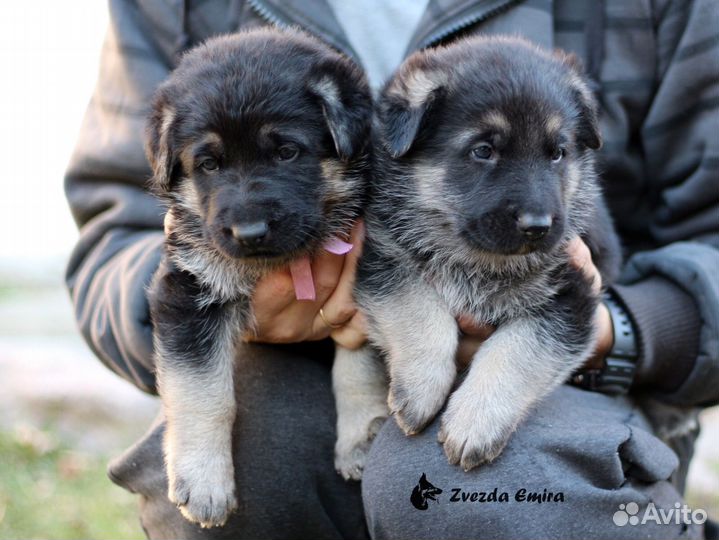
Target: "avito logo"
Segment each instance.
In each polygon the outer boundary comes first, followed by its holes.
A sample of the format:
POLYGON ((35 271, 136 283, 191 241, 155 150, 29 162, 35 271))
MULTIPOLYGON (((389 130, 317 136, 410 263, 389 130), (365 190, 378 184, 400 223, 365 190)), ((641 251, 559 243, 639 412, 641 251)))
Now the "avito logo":
POLYGON ((672 524, 703 524, 707 519, 707 512, 702 509, 697 509, 693 510, 686 505, 678 502, 674 504, 674 508, 665 509, 656 507, 654 503, 650 502, 641 517, 639 515, 639 505, 635 502, 630 502, 626 504, 620 504, 618 509, 613 515, 613 520, 616 525, 621 527, 627 525, 633 526, 638 525, 642 525, 650 522, 661 525, 672 524))

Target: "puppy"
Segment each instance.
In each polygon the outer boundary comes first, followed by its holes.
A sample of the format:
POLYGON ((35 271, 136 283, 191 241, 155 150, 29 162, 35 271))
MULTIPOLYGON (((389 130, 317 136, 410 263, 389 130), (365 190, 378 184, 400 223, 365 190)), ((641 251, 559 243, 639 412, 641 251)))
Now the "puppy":
POLYGON ((170 497, 186 518, 205 527, 222 525, 235 507, 231 431, 235 415, 233 372, 237 346, 244 333, 253 326, 250 298, 257 281, 267 272, 314 253, 329 240, 346 234, 359 214, 365 192, 372 101, 364 75, 353 63, 304 33, 264 29, 212 39, 186 54, 167 82, 159 88, 152 107, 146 149, 153 170, 152 187, 168 206, 167 228, 163 259, 149 291, 158 383, 167 422, 164 445, 170 497))
MULTIPOLYGON (((587 360, 595 347, 594 317, 599 298, 581 272, 569 264, 566 243, 577 234, 587 243, 606 287, 618 273, 621 252, 598 186, 593 154, 601 145, 596 104, 574 57, 559 53, 550 53, 518 38, 477 38, 411 55, 385 87, 376 106, 374 174, 366 216, 366 239, 357 274, 356 300, 368 316, 371 342, 386 358, 390 380, 388 404, 400 427, 409 435, 421 431, 450 399, 442 418, 439 439, 450 462, 469 469, 496 458, 529 410, 587 360), (498 327, 478 351, 466 375, 450 396, 457 379, 455 360, 459 334, 455 318, 461 314, 498 327)), ((349 423, 338 431, 354 434, 355 464, 342 469, 346 477, 359 477, 363 463, 362 454, 376 428, 367 414, 363 425, 349 423)), ((355 376, 370 386, 373 374, 371 347, 364 348, 355 376)), ((354 410, 378 408, 380 403, 361 405, 355 396, 354 410)))

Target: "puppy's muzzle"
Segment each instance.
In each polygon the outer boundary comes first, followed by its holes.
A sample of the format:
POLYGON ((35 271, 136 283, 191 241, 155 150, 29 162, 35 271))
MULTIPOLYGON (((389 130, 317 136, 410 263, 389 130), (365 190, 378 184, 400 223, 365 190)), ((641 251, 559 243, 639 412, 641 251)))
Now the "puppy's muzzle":
POLYGON ((549 232, 553 223, 553 217, 548 214, 537 214, 526 212, 519 214, 516 218, 516 225, 518 230, 527 240, 534 241, 544 238, 549 232))

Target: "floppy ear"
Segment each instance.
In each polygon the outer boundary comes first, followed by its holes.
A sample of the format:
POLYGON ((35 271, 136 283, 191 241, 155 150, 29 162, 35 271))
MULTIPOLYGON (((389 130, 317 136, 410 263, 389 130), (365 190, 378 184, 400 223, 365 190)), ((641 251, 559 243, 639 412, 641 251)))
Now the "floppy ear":
POLYGON ((175 110, 159 98, 155 103, 147 124, 145 149, 147 157, 153 172, 153 176, 151 180, 151 187, 160 193, 169 191, 173 178, 176 162, 176 158, 173 151, 171 134, 175 119, 175 110))
POLYGON ((395 159, 404 155, 409 151, 417 137, 425 117, 440 94, 445 83, 444 77, 436 72, 426 72, 422 70, 410 70, 400 73, 388 85, 383 93, 378 109, 378 116, 386 146, 391 155, 395 159))
POLYGON ((362 71, 348 60, 337 56, 323 62, 313 73, 308 84, 309 91, 318 98, 338 155, 341 160, 348 161, 360 153, 367 145, 372 109, 372 102, 369 87, 362 71))
POLYGON ((561 53, 556 53, 562 62, 571 69, 570 84, 579 110, 578 119, 578 142, 588 148, 595 150, 601 148, 602 142, 598 120, 598 105, 593 93, 587 81, 582 63, 578 56, 572 53, 561 53))
POLYGON ((576 92, 576 98, 579 103, 579 122, 578 141, 585 146, 593 150, 598 150, 602 145, 602 140, 599 127, 596 102, 589 89, 584 90, 580 90, 576 92))

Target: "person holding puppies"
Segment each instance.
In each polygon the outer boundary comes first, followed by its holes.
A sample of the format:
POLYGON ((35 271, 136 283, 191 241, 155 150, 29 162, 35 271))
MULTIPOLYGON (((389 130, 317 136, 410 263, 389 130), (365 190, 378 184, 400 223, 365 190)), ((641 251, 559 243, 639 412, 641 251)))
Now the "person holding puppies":
MULTIPOLYGON (((146 392, 156 392, 147 287, 158 268, 164 236, 173 223, 147 189, 149 170, 142 147, 145 116, 156 87, 166 79, 184 51, 214 35, 266 25, 298 26, 361 64, 377 90, 408 54, 474 34, 518 34, 540 45, 577 54, 592 82, 605 146, 597 154, 602 186, 624 249, 626 265, 596 317, 599 340, 593 359, 565 385, 548 396, 527 418, 497 461, 466 473, 448 463, 437 440, 437 421, 415 437, 406 437, 390 418, 377 434, 360 484, 343 480, 333 469, 334 409, 330 377, 332 341, 351 350, 365 343, 363 316, 353 305, 351 293, 363 234, 362 222, 356 224, 349 241, 357 247, 345 255, 322 252, 311 263, 317 299, 299 302, 289 268, 263 278, 252 299, 257 329, 245 336, 250 352, 236 368, 237 419, 233 435, 237 509, 223 528, 202 529, 186 521, 169 501, 161 447, 163 419, 108 469, 112 480, 142 496, 142 522, 149 537, 216 538, 363 538, 632 537, 638 534, 655 538, 711 536, 712 528, 701 524, 616 526, 611 517, 622 503, 654 504, 667 509, 680 502, 696 429, 695 409, 719 403, 719 233, 716 180, 719 167, 719 142, 714 133, 718 118, 719 11, 713 2, 533 1, 341 2, 337 0, 264 0, 163 3, 110 1, 111 21, 98 82, 66 178, 66 195, 82 233, 68 265, 67 280, 82 333, 97 356, 114 371, 146 392), (507 503, 462 503, 462 493, 488 493, 509 494, 507 503), (422 476, 433 496, 420 511, 409 501, 422 476)), ((494 329, 462 317, 458 369, 466 364, 494 329)), ((576 240, 568 248, 573 265, 601 286, 587 246, 576 240)))

